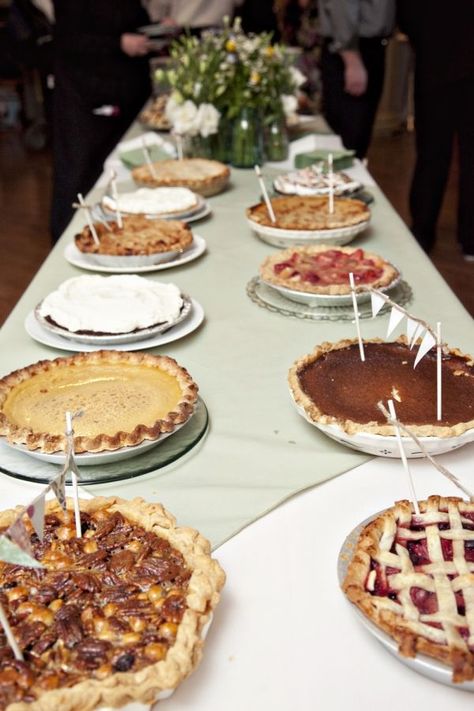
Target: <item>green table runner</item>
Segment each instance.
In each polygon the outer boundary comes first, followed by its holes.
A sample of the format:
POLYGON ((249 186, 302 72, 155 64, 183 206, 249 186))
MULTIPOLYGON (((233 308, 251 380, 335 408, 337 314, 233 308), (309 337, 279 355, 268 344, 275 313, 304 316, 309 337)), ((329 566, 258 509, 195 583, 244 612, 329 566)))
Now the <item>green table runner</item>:
MULTIPOLYGON (((296 358, 310 351, 316 343, 355 336, 355 327, 349 323, 299 321, 260 309, 246 296, 245 285, 258 271, 258 264, 275 249, 259 240, 246 225, 245 208, 258 199, 259 191, 253 171, 232 171, 231 188, 210 200, 213 217, 192 227, 207 240, 208 252, 199 259, 181 267, 146 275, 153 280, 175 283, 201 303, 207 317, 199 330, 183 339, 155 350, 174 357, 191 372, 209 409, 211 423, 208 436, 201 445, 169 469, 124 482, 88 487, 93 494, 138 495, 161 502, 176 515, 180 523, 197 527, 216 546, 293 494, 347 471, 369 458, 331 441, 303 420, 291 405, 286 378, 288 369, 296 358)), ((371 228, 353 243, 380 253, 399 266, 414 292, 413 313, 429 321, 442 320, 444 339, 468 352, 474 349, 471 318, 427 259, 379 190, 374 188, 375 201, 371 228)), ((29 339, 22 326, 26 315, 45 295, 65 279, 82 272, 64 261, 63 250, 79 227, 84 224, 84 216, 78 215, 44 264, 1 331, 0 368, 2 374, 42 358, 52 358, 60 354, 29 339)), ((388 316, 361 323, 364 337, 385 336, 388 316)), ((131 189, 131 184, 121 184, 118 189, 131 189)))

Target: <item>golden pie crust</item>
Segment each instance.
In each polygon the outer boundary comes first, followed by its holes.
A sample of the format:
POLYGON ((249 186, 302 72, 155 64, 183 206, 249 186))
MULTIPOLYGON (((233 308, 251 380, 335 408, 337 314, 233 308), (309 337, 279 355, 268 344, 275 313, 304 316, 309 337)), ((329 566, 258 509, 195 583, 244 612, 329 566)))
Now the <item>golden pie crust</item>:
POLYGON ((328 198, 323 196, 286 196, 273 198, 271 202, 276 219, 275 224, 271 220, 265 202, 259 203, 247 209, 246 215, 250 220, 263 226, 291 230, 313 231, 338 229, 357 225, 370 219, 370 211, 366 204, 360 200, 347 198, 334 198, 334 211, 331 215, 328 210, 328 198))
POLYGON ((194 410, 197 398, 198 388, 188 372, 172 358, 152 354, 102 350, 49 361, 44 360, 13 372, 0 380, 0 432, 11 444, 23 444, 29 449, 49 453, 66 450, 64 417, 66 411, 84 413, 74 421, 75 452, 97 452, 135 446, 145 441, 158 439, 162 434, 171 432, 190 418, 194 410))
MULTIPOLYGON (((217 604, 226 577, 218 562, 211 557, 209 542, 194 529, 176 526, 175 518, 159 504, 148 503, 139 498, 129 501, 114 497, 97 497, 90 500, 80 499, 81 511, 87 520, 93 520, 95 527, 85 530, 81 539, 76 539, 71 499, 67 501, 69 512, 67 520, 56 501, 46 501, 46 518, 59 519, 60 527, 50 543, 40 544, 30 524, 26 522, 48 574, 72 579, 79 595, 70 600, 59 583, 51 596, 61 598, 50 606, 41 604, 37 595, 32 597, 35 619, 48 623, 47 617, 59 617, 58 612, 72 606, 80 607, 83 635, 93 635, 82 639, 94 643, 94 639, 112 639, 106 645, 113 650, 137 652, 142 661, 137 671, 117 671, 109 664, 78 667, 78 683, 49 690, 35 687, 30 702, 19 701, 8 704, 8 711, 89 711, 104 706, 118 707, 134 701, 151 705, 162 691, 173 690, 198 664, 202 656, 203 636, 217 604), (182 618, 173 625, 164 658, 147 656, 161 644, 144 647, 144 636, 153 636, 153 626, 160 624, 161 614, 153 612, 169 597, 180 593, 182 618), (120 608, 131 606, 128 596, 117 597, 114 592, 130 582, 135 591, 130 594, 137 599, 137 613, 120 608), (115 598, 117 611, 108 618, 107 606, 94 607, 97 596, 102 599, 103 591, 115 598), (115 622, 112 636, 104 634, 104 629, 90 624, 90 604, 94 622, 96 616, 115 622), (177 571, 180 591, 173 591, 173 572, 161 572, 168 558, 177 571), (143 614, 139 606, 151 608, 150 614, 159 616, 151 626, 140 624, 143 614), (129 626, 135 631, 125 636, 129 626), (126 541, 127 529, 132 540, 126 541), (141 579, 145 565, 147 575, 141 579), (94 559, 100 559, 95 569, 94 559), (167 558, 161 558, 163 549, 167 558), (143 528, 146 533, 138 536, 143 528)), ((61 615, 63 625, 52 656, 47 651, 44 658, 48 669, 62 676, 54 654, 63 654, 70 662, 73 674, 78 642, 67 628, 67 616, 61 615)), ((27 598, 32 585, 42 588, 34 570, 22 568, 17 576, 27 598)), ((11 525, 20 508, 0 513, 0 527, 11 525)), ((2 577, 10 571, 11 579, 13 566, 0 563, 2 577)), ((38 637, 49 630, 40 623, 38 637)), ((17 610, 17 602, 9 603, 5 594, 1 604, 12 604, 17 610)), ((27 647, 36 644, 34 638, 27 647)))
POLYGON ((163 131, 168 131, 171 129, 171 125, 165 113, 167 103, 169 99, 169 95, 162 95, 155 98, 149 106, 148 106, 140 113, 139 118, 140 122, 156 130, 163 131))
POLYGON ((224 164, 217 161, 200 158, 186 158, 181 160, 170 159, 158 161, 153 163, 154 170, 156 177, 152 175, 148 165, 143 165, 132 170, 132 176, 137 184, 152 187, 186 187, 207 198, 222 191, 227 185, 231 170, 224 164))
POLYGON ((444 349, 442 362, 443 384, 443 420, 438 424, 436 417, 436 358, 433 351, 426 355, 414 370, 413 363, 418 348, 410 350, 406 338, 402 336, 394 342, 385 342, 381 339, 364 339, 366 363, 360 361, 358 339, 346 339, 335 343, 325 342, 315 347, 312 352, 298 359, 289 371, 288 380, 295 401, 304 411, 310 421, 326 425, 336 425, 351 436, 359 432, 388 436, 394 436, 393 426, 387 423, 377 407, 377 402, 394 399, 399 419, 417 436, 451 437, 460 435, 474 427, 474 398, 470 397, 474 389, 474 362, 472 356, 464 354, 456 348, 444 349), (333 371, 328 367, 327 372, 317 380, 318 397, 319 403, 304 390, 302 382, 306 370, 319 361, 324 365, 330 362, 331 354, 338 352, 339 365, 333 358, 333 371), (394 350, 397 365, 388 369, 389 362, 385 358, 384 349, 394 350), (362 422, 352 412, 361 411, 368 419, 362 422), (370 364, 372 352, 376 361, 373 370, 370 364), (409 414, 404 418, 404 406, 410 407, 409 414), (344 361, 348 364, 342 373, 341 366, 344 361), (320 405, 322 400, 327 401, 325 406, 320 405), (428 377, 429 388, 425 385, 428 377))
POLYGON ((193 242, 192 232, 186 223, 176 220, 147 219, 144 215, 122 215, 123 227, 120 229, 116 221, 108 221, 109 231, 102 222, 94 224, 99 242, 98 246, 91 233, 90 227, 86 225, 80 233, 75 236, 76 247, 83 253, 116 256, 128 256, 151 255, 171 251, 185 251, 193 242))
POLYGON ((474 518, 474 504, 455 497, 430 496, 428 500, 418 502, 421 516, 416 517, 411 503, 407 500, 396 502, 394 506, 379 514, 362 530, 341 588, 350 600, 375 624, 397 641, 400 655, 413 658, 418 653, 425 654, 453 667, 453 681, 458 683, 474 679, 474 653, 458 630, 465 629, 472 636, 472 621, 467 611, 474 592, 472 552, 464 549, 465 541, 471 542, 474 518), (458 603, 463 603, 463 609, 459 610, 458 603))
POLYGON ((355 275, 357 288, 357 274, 369 270, 376 270, 381 273, 371 280, 361 282, 363 286, 371 286, 375 288, 388 287, 399 275, 398 269, 378 255, 358 248, 324 245, 309 245, 289 248, 273 254, 266 258, 260 267, 260 276, 267 283, 303 292, 317 294, 346 295, 351 293, 350 284, 346 276, 347 283, 333 283, 329 281, 334 270, 334 266, 331 262, 330 256, 338 253, 344 255, 360 255, 360 259, 344 263, 344 272, 352 271, 355 275), (319 267, 328 281, 323 284, 314 283, 301 278, 301 271, 315 269, 311 258, 328 255, 327 264, 319 267), (290 266, 276 272, 275 267, 295 258, 296 254, 296 260, 294 269, 290 266), (295 270, 299 270, 299 274, 293 275, 295 270))

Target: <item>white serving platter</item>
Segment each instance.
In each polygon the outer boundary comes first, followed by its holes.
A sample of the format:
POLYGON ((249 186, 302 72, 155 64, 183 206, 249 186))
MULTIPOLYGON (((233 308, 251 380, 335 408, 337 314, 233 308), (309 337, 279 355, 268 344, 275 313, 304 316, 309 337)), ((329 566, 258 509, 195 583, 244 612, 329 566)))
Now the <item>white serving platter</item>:
POLYGON ((302 246, 312 244, 344 245, 352 241, 355 237, 366 229, 370 222, 370 219, 348 227, 323 230, 292 230, 263 225, 247 218, 247 223, 260 239, 273 246, 280 247, 302 246))

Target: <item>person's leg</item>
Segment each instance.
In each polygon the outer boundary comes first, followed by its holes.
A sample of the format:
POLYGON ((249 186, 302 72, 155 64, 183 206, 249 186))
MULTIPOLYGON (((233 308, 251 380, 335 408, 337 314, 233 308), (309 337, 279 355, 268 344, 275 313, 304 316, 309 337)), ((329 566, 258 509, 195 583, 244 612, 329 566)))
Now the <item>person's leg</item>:
POLYGON ((412 231, 420 245, 428 252, 433 246, 436 236, 436 225, 448 176, 452 152, 454 128, 453 108, 451 98, 451 87, 423 87, 418 76, 415 81, 415 122, 416 144, 416 163, 410 193, 410 208, 412 219, 412 231))
POLYGON ((464 255, 474 257, 474 203, 473 199, 474 183, 474 82, 471 78, 456 84, 457 108, 457 126, 459 146, 459 192, 458 215, 458 237, 464 255))

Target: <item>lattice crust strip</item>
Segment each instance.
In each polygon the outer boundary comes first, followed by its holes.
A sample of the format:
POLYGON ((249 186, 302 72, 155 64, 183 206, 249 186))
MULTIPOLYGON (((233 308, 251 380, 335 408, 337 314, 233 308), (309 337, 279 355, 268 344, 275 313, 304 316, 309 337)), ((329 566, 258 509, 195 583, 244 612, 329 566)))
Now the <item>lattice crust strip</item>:
POLYGON ((453 681, 458 682, 474 679, 474 504, 455 497, 446 498, 433 496, 426 501, 419 502, 420 516, 415 515, 410 502, 402 501, 381 514, 363 530, 343 585, 345 593, 369 618, 398 641, 400 653, 406 656, 415 656, 417 652, 422 652, 453 666, 453 681))

